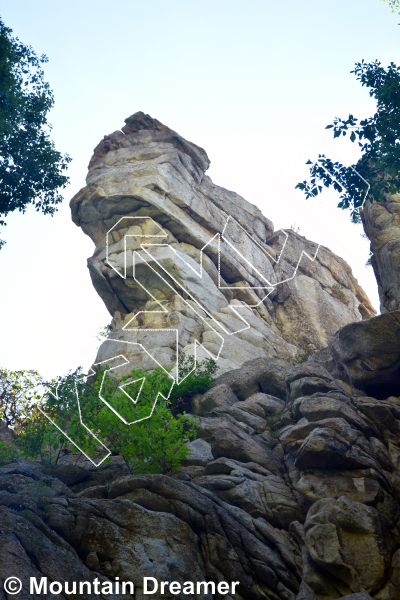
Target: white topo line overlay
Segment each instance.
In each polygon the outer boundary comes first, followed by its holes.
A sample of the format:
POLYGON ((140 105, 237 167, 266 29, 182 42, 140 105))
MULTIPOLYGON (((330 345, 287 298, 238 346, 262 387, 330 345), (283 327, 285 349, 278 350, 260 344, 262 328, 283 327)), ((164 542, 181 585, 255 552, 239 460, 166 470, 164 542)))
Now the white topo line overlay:
MULTIPOLYGON (((204 313, 226 335, 234 335, 252 327, 236 309, 254 309, 261 305, 277 286, 294 279, 303 256, 314 262, 321 244, 317 245, 314 256, 310 256, 306 251, 302 250, 292 276, 275 283, 270 282, 226 237, 226 232, 229 222, 232 222, 243 231, 265 256, 276 264, 280 262, 289 237, 288 233, 280 229, 273 235, 284 234, 285 240, 277 259, 267 253, 258 241, 252 236, 232 217, 228 217, 222 232, 214 235, 200 250, 200 263, 198 271, 181 257, 175 249, 167 243, 141 243, 140 246, 145 255, 159 267, 183 292, 190 300, 186 298, 152 267, 146 257, 133 250, 132 278, 152 299, 159 306, 159 310, 139 311, 124 325, 123 330, 138 332, 176 332, 176 353, 175 376, 166 370, 148 350, 141 343, 109 338, 105 340, 138 346, 171 378, 171 387, 166 397, 159 392, 151 407, 148 416, 129 422, 101 395, 107 373, 126 365, 130 362, 122 353, 94 365, 98 366, 120 358, 124 361, 104 372, 98 398, 126 425, 133 425, 151 417, 160 395, 167 401, 175 384, 181 383, 197 366, 197 348, 201 347, 211 358, 218 362, 225 340, 224 336, 207 322, 207 324, 222 341, 217 353, 213 354, 198 341, 194 339, 194 358, 193 369, 183 378, 179 379, 178 329, 152 329, 129 327, 127 326, 141 314, 148 313, 162 313, 167 315, 168 311, 136 276, 136 256, 140 256, 142 262, 169 287, 174 291, 187 306, 201 319, 205 321, 204 313), (269 292, 256 304, 249 305, 245 303, 230 306, 232 310, 246 326, 231 333, 178 281, 163 266, 148 250, 152 247, 168 247, 199 279, 203 279, 203 250, 215 240, 218 247, 218 289, 263 289, 269 292), (266 284, 263 286, 221 286, 221 238, 258 276, 266 284)), ((107 232, 106 243, 106 262, 121 278, 127 279, 127 238, 168 238, 167 233, 150 217, 123 217, 107 232), (122 274, 109 260, 109 236, 124 219, 143 220, 147 219, 155 225, 159 233, 147 234, 128 234, 124 236, 124 266, 122 274)), ((39 411, 97 468, 111 455, 111 451, 105 445, 83 421, 78 390, 75 381, 75 392, 80 422, 86 430, 106 452, 105 456, 97 463, 63 430, 38 406, 39 411)), ((136 404, 142 392, 145 378, 119 385, 118 387, 131 402, 136 404), (132 398, 124 388, 132 384, 141 382, 136 398, 132 398)), ((50 392, 57 400, 59 383, 54 393, 50 392)), ((94 375, 94 370, 90 369, 89 375, 94 375)))
MULTIPOLYGON (((365 192, 363 201, 360 208, 363 208, 370 188, 370 183, 365 180, 352 166, 346 167, 343 165, 341 168, 336 170, 336 173, 340 173, 341 169, 349 168, 368 186, 365 192)), ((348 190, 342 181, 337 178, 336 176, 331 174, 322 164, 318 164, 318 166, 322 168, 329 176, 333 178, 335 182, 339 185, 348 193, 348 190)), ((316 166, 319 160, 316 160, 313 164, 313 166, 316 166)))

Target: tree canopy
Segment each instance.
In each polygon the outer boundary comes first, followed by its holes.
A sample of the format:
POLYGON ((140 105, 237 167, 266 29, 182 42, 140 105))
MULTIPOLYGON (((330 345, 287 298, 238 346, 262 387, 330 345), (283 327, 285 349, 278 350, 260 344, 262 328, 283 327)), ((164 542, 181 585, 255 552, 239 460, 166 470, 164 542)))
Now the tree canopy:
MULTIPOLYGON (((63 173, 71 159, 57 151, 49 137, 50 126, 47 121, 47 114, 54 103, 54 97, 48 83, 44 81, 44 75, 41 65, 49 60, 44 56, 38 57, 31 47, 23 44, 16 38, 12 38, 12 30, 4 25, 0 18, 0 217, 4 217, 14 210, 25 212, 27 205, 34 204, 37 211, 52 215, 57 210, 56 205, 63 201, 58 189, 65 187, 69 180, 63 173)), ((5 221, 0 219, 0 225, 6 225, 5 221)), ((5 242, 0 239, 0 247, 5 242)))
POLYGON ((393 13, 398 12, 396 13, 400 14, 400 0, 380 0, 386 3, 392 10, 393 13))
POLYGON ((357 140, 363 156, 355 165, 346 166, 338 162, 334 162, 323 154, 319 154, 317 161, 308 160, 306 164, 310 165, 310 181, 299 182, 295 187, 303 191, 308 199, 319 194, 323 189, 322 184, 327 188, 331 187, 340 192, 340 201, 338 207, 351 210, 352 221, 358 222, 360 218, 360 210, 366 198, 371 202, 384 200, 385 194, 396 193, 400 188, 400 68, 392 63, 385 69, 378 60, 369 64, 362 61, 355 64, 354 73, 363 86, 370 88, 369 94, 376 99, 377 107, 375 114, 371 117, 360 120, 351 114, 345 119, 335 117, 333 124, 327 125, 326 129, 333 128, 334 138, 349 135, 351 143, 357 140))

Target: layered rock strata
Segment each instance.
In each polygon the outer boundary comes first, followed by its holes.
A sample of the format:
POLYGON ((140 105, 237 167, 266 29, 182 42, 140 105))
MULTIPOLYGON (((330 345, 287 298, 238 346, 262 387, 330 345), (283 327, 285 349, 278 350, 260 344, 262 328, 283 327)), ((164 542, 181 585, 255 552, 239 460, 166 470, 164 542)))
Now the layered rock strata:
MULTIPOLYGON (((168 365, 174 352, 198 348, 219 356, 220 374, 209 392, 192 397, 189 420, 197 419, 199 431, 181 470, 162 475, 132 475, 118 456, 97 469, 77 453, 63 456, 56 467, 14 460, 0 467, 0 577, 18 576, 24 585, 16 600, 38 597, 29 593, 29 577, 48 577, 48 581, 133 582, 134 593, 71 594, 77 600, 99 597, 132 600, 169 598, 247 600, 400 600, 400 397, 397 391, 400 323, 398 311, 372 318, 373 310, 344 260, 291 231, 274 232, 271 222, 243 198, 214 185, 204 173, 209 163, 206 153, 151 117, 138 113, 127 119, 124 129, 103 139, 91 160, 87 185, 71 202, 73 218, 97 245, 88 267, 94 284, 113 317, 113 331, 100 349, 97 362, 125 353, 130 366, 168 365), (143 595, 143 577, 171 582, 210 581, 209 591, 143 595), (240 581, 235 595, 213 593, 211 583, 240 581), (291 364, 304 350, 316 350, 307 362, 291 364)), ((7 443, 13 436, 2 427, 1 438, 7 443)))
MULTIPOLYGON (((198 438, 190 444, 190 453, 181 471, 167 475, 131 475, 115 456, 113 463, 97 469, 76 455, 64 456, 58 466, 44 467, 38 462, 26 463, 15 461, 0 467, 0 578, 17 575, 28 591, 29 577, 47 577, 49 581, 133 581, 135 589, 134 599, 157 598, 253 600, 400 600, 400 396, 378 401, 343 382, 314 360, 292 366, 287 361, 259 358, 220 376, 211 390, 191 401, 199 421, 198 438), (207 593, 143 595, 143 577, 154 577, 159 581, 241 581, 234 596, 207 593)), ((93 596, 77 593, 72 597, 82 600, 93 596)), ((113 594, 115 598, 132 599, 133 595, 113 594)), ((31 598, 27 592, 19 597, 31 598)))
POLYGON ((371 203, 367 200, 361 213, 364 230, 371 242, 371 260, 378 286, 382 313, 400 310, 400 194, 386 195, 385 201, 371 203))
POLYGON ((345 262, 325 247, 321 247, 290 230, 274 232, 272 223, 254 206, 238 195, 216 185, 204 174, 210 163, 205 151, 147 115, 138 112, 127 119, 124 128, 105 137, 96 148, 90 162, 86 185, 71 201, 72 219, 97 245, 88 263, 93 284, 113 317, 112 343, 103 344, 96 361, 109 360, 113 354, 123 352, 131 361, 130 365, 152 367, 148 352, 164 367, 178 351, 193 353, 195 344, 201 344, 203 354, 218 357, 222 371, 239 367, 244 361, 257 357, 277 356, 292 359, 302 351, 314 351, 326 346, 329 337, 345 324, 373 316, 374 309, 345 262))

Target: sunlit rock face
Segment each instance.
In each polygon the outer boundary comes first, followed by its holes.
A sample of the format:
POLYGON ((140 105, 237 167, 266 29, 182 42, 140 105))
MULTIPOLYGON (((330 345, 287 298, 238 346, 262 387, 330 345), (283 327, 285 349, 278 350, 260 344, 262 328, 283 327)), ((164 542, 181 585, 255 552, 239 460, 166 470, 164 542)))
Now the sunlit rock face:
MULTIPOLYGON (((143 600, 147 597, 232 600, 400 600, 400 398, 399 393, 400 311, 371 318, 374 311, 343 260, 290 230, 277 232, 258 209, 235 194, 213 185, 204 173, 209 163, 206 153, 142 112, 128 118, 126 127, 101 141, 91 161, 87 185, 71 202, 73 218, 97 245, 88 265, 94 285, 113 317, 112 331, 99 350, 97 362, 124 354, 130 360, 125 369, 169 364, 173 354, 183 349, 219 357, 221 368, 211 390, 189 397, 187 419, 197 421, 197 439, 187 443, 189 451, 179 471, 150 474, 133 472, 118 454, 97 468, 71 445, 56 465, 15 460, 0 464, 0 579, 18 575, 27 591, 30 579, 66 582, 101 582, 101 599, 110 598, 110 582, 131 582, 135 587, 111 596, 117 600, 143 600), (193 582, 193 589, 181 593, 167 587, 162 593, 148 594, 143 580, 152 577, 158 582, 193 582), (223 596, 212 588, 222 582, 238 582, 236 591, 223 596), (306 362, 298 353, 314 351, 306 362), (197 582, 208 582, 210 587, 197 590, 197 582)), ((93 597, 86 589, 73 594, 75 600, 88 600, 93 597)), ((0 437, 7 444, 13 435, 3 426, 0 437)), ((130 431, 134 442, 136 423, 130 431)))
POLYGON ((194 344, 201 344, 200 353, 218 356, 221 371, 239 367, 246 360, 270 356, 293 359, 301 351, 314 351, 327 345, 328 338, 345 324, 373 316, 373 309, 365 293, 357 283, 348 265, 328 249, 309 241, 291 230, 275 232, 271 221, 256 207, 237 194, 215 185, 205 173, 210 163, 206 152, 148 115, 138 112, 127 119, 124 128, 105 137, 96 148, 90 162, 86 185, 71 201, 72 219, 97 245, 88 263, 93 284, 113 317, 112 343, 108 342, 100 349, 98 361, 108 359, 117 347, 130 355, 135 364, 150 366, 151 360, 141 346, 165 366, 178 351, 193 352, 194 344))
POLYGON ((364 230, 371 242, 371 249, 372 253, 371 260, 378 286, 382 313, 400 310, 400 194, 385 195, 385 201, 371 203, 367 200, 361 213, 364 230))

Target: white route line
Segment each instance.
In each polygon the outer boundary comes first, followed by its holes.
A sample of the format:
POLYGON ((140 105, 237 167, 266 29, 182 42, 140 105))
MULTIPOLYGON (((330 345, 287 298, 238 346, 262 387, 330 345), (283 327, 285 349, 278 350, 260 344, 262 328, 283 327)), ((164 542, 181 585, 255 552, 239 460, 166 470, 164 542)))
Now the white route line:
MULTIPOLYGON (((166 397, 159 391, 148 416, 129 422, 103 397, 102 393, 105 377, 108 373, 130 363, 128 359, 122 354, 110 358, 95 364, 97 366, 121 358, 124 362, 104 372, 99 393, 100 400, 119 417, 124 424, 131 425, 142 421, 151 417, 160 396, 167 401, 175 384, 181 383, 197 367, 197 348, 200 347, 217 362, 223 349, 225 338, 196 310, 196 306, 227 335, 234 335, 250 328, 250 324, 236 309, 250 309, 257 308, 272 292, 279 285, 293 279, 297 273, 301 259, 305 256, 314 263, 320 246, 319 243, 313 258, 303 249, 292 276, 273 285, 226 237, 226 231, 229 221, 233 221, 250 239, 268 259, 278 264, 282 256, 288 240, 288 233, 280 229, 275 235, 282 232, 286 237, 279 255, 276 259, 266 252, 259 242, 246 231, 234 218, 229 215, 222 232, 214 235, 200 250, 200 263, 198 271, 190 264, 171 246, 167 243, 140 243, 143 252, 163 270, 168 276, 191 299, 191 303, 179 294, 180 299, 221 339, 221 345, 216 356, 202 345, 198 340, 194 340, 194 368, 180 380, 179 375, 179 363, 178 354, 179 348, 178 329, 169 329, 127 328, 140 314, 159 313, 168 314, 168 311, 142 283, 136 278, 136 257, 139 256, 143 263, 169 287, 176 293, 176 289, 157 271, 153 268, 147 259, 137 251, 133 251, 132 275, 134 280, 159 306, 161 310, 139 310, 123 327, 123 331, 146 332, 175 332, 176 340, 176 353, 175 376, 165 369, 141 343, 109 338, 106 341, 135 345, 141 348, 172 380, 170 389, 166 397), (168 247, 201 280, 203 276, 203 252, 214 240, 218 243, 218 289, 266 289, 270 291, 256 304, 250 305, 246 303, 238 305, 229 305, 238 318, 245 323, 245 327, 232 332, 228 331, 223 324, 215 319, 182 284, 173 277, 147 249, 149 247, 168 247), (221 239, 248 264, 267 285, 263 286, 221 286, 221 239)), ((124 280, 127 276, 127 237, 144 238, 168 237, 165 231, 150 217, 129 217, 123 217, 107 232, 106 243, 106 262, 124 280), (149 220, 156 226, 161 233, 153 234, 125 234, 124 239, 124 265, 123 274, 109 261, 109 235, 124 219, 149 220)), ((85 424, 82 419, 78 390, 75 381, 75 388, 80 422, 88 432, 107 452, 106 456, 97 464, 38 406, 41 413, 96 467, 101 465, 104 460, 110 456, 111 452, 85 424)), ((138 401, 145 381, 145 377, 117 386, 135 405, 138 401), (135 399, 128 394, 124 388, 141 380, 140 388, 135 399)), ((57 400, 59 383, 56 389, 56 396, 50 392, 57 400)), ((91 374, 95 373, 91 367, 91 374)))
MULTIPOLYGON (((168 394, 166 398, 161 392, 158 392, 156 398, 152 404, 150 414, 145 417, 129 422, 117 411, 114 408, 102 395, 103 386, 106 375, 112 371, 117 369, 130 363, 130 362, 125 356, 121 354, 96 364, 95 366, 106 363, 121 357, 125 362, 112 367, 103 373, 101 385, 99 393, 99 397, 105 405, 113 411, 115 415, 119 417, 122 422, 127 425, 132 425, 147 419, 151 417, 154 411, 154 409, 160 396, 167 401, 171 392, 175 382, 173 377, 171 375, 172 381, 171 386, 168 394)), ((136 404, 141 393, 145 381, 144 377, 137 380, 128 382, 117 387, 135 404, 136 404), (135 400, 124 389, 126 386, 137 382, 138 381, 142 381, 139 392, 135 400)), ((133 342, 123 342, 134 344, 142 347, 153 360, 155 360, 153 356, 148 353, 141 344, 133 342)), ((161 366, 158 361, 154 361, 160 366, 161 366)), ((169 373, 163 367, 164 372, 169 373)), ((115 341, 122 341, 120 340, 112 340, 115 341)))
POLYGON ((262 252, 268 259, 272 259, 276 264, 279 262, 288 239, 288 234, 283 230, 278 230, 274 235, 278 235, 281 231, 286 237, 278 258, 276 259, 264 250, 258 241, 247 232, 234 218, 229 215, 221 234, 217 234, 218 238, 218 285, 219 289, 264 289, 273 287, 277 284, 270 283, 267 278, 255 268, 253 264, 240 252, 223 236, 230 220, 234 222, 262 252), (222 237, 223 241, 227 243, 257 274, 259 277, 267 282, 267 286, 221 286, 221 276, 220 272, 221 262, 221 246, 220 237, 222 237))
MULTIPOLYGON (((196 315, 212 329, 217 336, 221 338, 221 345, 216 356, 208 350, 197 340, 195 340, 195 357, 193 369, 181 380, 179 379, 178 336, 178 329, 168 329, 162 328, 158 329, 138 328, 128 328, 129 324, 136 319, 138 315, 144 312, 151 313, 158 313, 163 311, 139 311, 123 326, 122 330, 136 332, 141 331, 145 332, 152 331, 176 331, 176 364, 174 368, 176 369, 175 383, 179 384, 194 371, 197 365, 197 345, 201 347, 205 352, 215 360, 218 360, 224 344, 224 339, 218 331, 216 331, 192 305, 188 300, 179 295, 180 298, 196 315)), ((177 285, 190 297, 193 302, 215 322, 224 329, 225 333, 229 334, 215 318, 205 309, 201 305, 192 294, 179 283, 147 250, 142 244, 142 249, 174 282, 177 285)), ((135 250, 133 253, 133 264, 136 265, 136 256, 140 257, 144 264, 170 288, 176 294, 176 289, 172 287, 168 281, 150 265, 148 261, 135 250)), ((167 244, 146 244, 152 246, 163 247, 161 246, 172 248, 167 244)), ((154 298, 150 292, 141 284, 139 285, 144 289, 154 298)), ((138 281, 136 277, 136 271, 134 268, 134 280, 138 281)))
MULTIPOLYGON (((63 430, 43 411, 39 405, 36 406, 42 414, 79 450, 93 465, 97 467, 101 465, 111 454, 111 450, 109 450, 101 440, 95 435, 93 431, 86 426, 82 419, 81 409, 80 404, 78 390, 77 391, 76 381, 74 384, 77 401, 80 422, 83 426, 92 436, 107 452, 107 453, 97 465, 87 453, 81 449, 79 445, 70 438, 67 433, 63 430)), ((58 383, 56 390, 56 396, 52 391, 48 392, 55 398, 59 401, 58 393, 58 389, 60 384, 58 383)))
MULTIPOLYGON (((343 169, 350 168, 367 186, 366 193, 365 191, 364 199, 360 208, 363 208, 370 188, 370 183, 365 180, 352 166, 348 167, 347 168, 344 164, 341 168, 336 170, 337 174, 338 173, 343 169)), ((343 188, 347 192, 349 191, 348 190, 341 180, 338 180, 335 175, 333 175, 321 164, 317 165, 319 166, 329 175, 329 176, 333 178, 335 182, 343 188)), ((318 160, 314 161, 314 166, 318 164, 318 160)))

